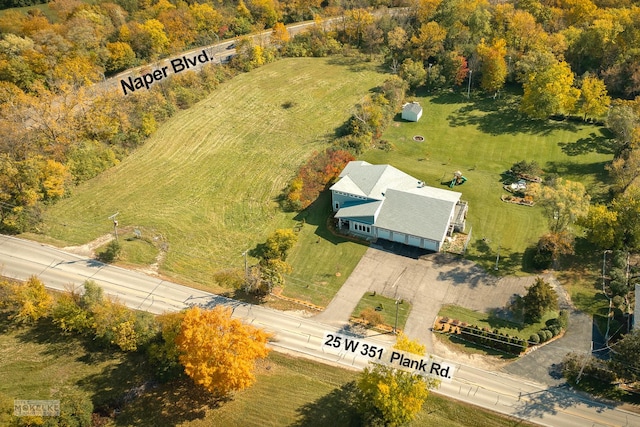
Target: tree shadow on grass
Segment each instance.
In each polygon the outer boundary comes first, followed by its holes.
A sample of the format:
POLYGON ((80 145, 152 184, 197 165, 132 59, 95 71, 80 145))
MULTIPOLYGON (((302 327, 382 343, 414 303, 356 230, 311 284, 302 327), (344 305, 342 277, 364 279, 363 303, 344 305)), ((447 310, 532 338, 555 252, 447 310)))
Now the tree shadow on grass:
POLYGON ((165 384, 151 387, 129 404, 125 405, 115 421, 117 426, 171 426, 180 425, 186 422, 205 419, 208 411, 219 407, 229 400, 227 399, 217 399, 201 387, 195 386, 190 379, 186 378, 165 384))
POLYGON ((353 406, 354 396, 356 389, 355 382, 352 381, 333 391, 313 402, 302 405, 297 411, 299 415, 298 420, 290 426, 295 427, 313 427, 336 426, 354 427, 360 425, 360 419, 353 406))
POLYGON ((580 176, 591 175, 595 176, 598 181, 606 183, 610 180, 605 169, 607 162, 579 163, 567 161, 551 161, 546 163, 545 170, 546 174, 554 174, 563 177, 566 175, 580 176))
POLYGON ((455 344, 460 345, 470 350, 477 352, 481 352, 485 354, 490 356, 494 356, 500 359, 507 360, 512 360, 518 358, 515 355, 508 353, 492 348, 483 346, 463 339, 456 334, 452 334, 447 337, 450 342, 455 344))
POLYGON ((561 148, 563 152, 569 156, 575 156, 587 154, 593 152, 601 154, 615 154, 617 145, 614 139, 605 135, 602 129, 599 135, 592 131, 589 136, 584 138, 581 138, 574 142, 559 142, 558 144, 561 148))
POLYGON ((512 96, 506 96, 502 99, 483 98, 479 99, 472 99, 472 103, 461 107, 448 116, 451 127, 466 126, 475 126, 481 131, 490 135, 499 135, 524 133, 542 135, 548 135, 553 132, 559 130, 572 132, 577 130, 578 126, 571 121, 535 120, 522 114, 518 111, 516 98, 512 96))
POLYGON ((18 327, 19 333, 15 336, 21 343, 35 343, 47 346, 42 349, 42 354, 55 356, 66 355, 81 348, 85 354, 91 354, 95 361, 101 362, 112 358, 111 353, 105 352, 100 342, 97 342, 87 337, 64 333, 52 322, 50 318, 42 318, 34 325, 22 328, 18 327))
POLYGON ((332 219, 333 212, 331 208, 331 194, 329 190, 324 190, 312 204, 298 214, 293 218, 297 221, 316 226, 315 234, 321 239, 323 239, 335 245, 349 241, 362 244, 368 247, 368 243, 357 239, 348 238, 347 236, 342 237, 333 230, 329 230, 329 223, 332 219))
MULTIPOLYGON (((131 391, 152 383, 150 381, 151 376, 144 355, 136 353, 120 354, 120 360, 115 363, 111 363, 104 367, 100 372, 84 377, 78 381, 76 385, 90 394, 96 411, 104 416, 108 416, 122 409, 131 399, 131 391)), ((84 363, 99 363, 91 353, 78 359, 84 363)), ((112 360, 115 355, 111 354, 112 360)))

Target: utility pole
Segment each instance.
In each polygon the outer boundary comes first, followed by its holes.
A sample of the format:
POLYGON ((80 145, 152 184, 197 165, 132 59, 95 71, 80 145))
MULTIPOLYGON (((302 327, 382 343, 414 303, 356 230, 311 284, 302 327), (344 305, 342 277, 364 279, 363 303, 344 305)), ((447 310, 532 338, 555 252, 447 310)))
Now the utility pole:
POLYGON ((498 247, 496 260, 496 264, 494 268, 495 271, 499 270, 498 269, 500 254, 500 244, 498 247))
POLYGON ((397 334, 398 315, 399 305, 399 300, 396 299, 395 303, 396 307, 395 322, 393 331, 395 335, 396 334, 397 334))
POLYGON ((118 235, 117 231, 118 221, 116 220, 116 216, 120 213, 118 212, 115 213, 107 218, 113 221, 114 229, 114 235, 117 242, 118 239, 118 235))
POLYGON ((467 96, 469 100, 470 98, 470 90, 472 75, 472 70, 469 70, 469 74, 468 87, 468 91, 467 96))
POLYGON ((245 278, 245 279, 248 278, 248 265, 247 256, 249 248, 242 253, 242 254, 244 257, 245 278))

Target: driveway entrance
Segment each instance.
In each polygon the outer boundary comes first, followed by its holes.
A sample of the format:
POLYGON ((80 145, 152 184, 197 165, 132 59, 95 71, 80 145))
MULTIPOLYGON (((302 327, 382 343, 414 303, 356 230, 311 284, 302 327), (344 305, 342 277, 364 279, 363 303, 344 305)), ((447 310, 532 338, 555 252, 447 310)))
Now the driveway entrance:
POLYGON ((478 311, 487 311, 493 308, 503 307, 515 293, 523 293, 526 286, 532 283, 535 278, 506 278, 498 279, 487 274, 472 262, 445 253, 435 253, 429 254, 419 253, 419 257, 404 256, 385 250, 381 246, 371 245, 351 275, 323 313, 317 315, 318 320, 335 325, 343 325, 347 323, 351 314, 362 296, 367 292, 375 292, 389 298, 409 301, 413 306, 404 329, 406 335, 426 345, 429 352, 434 350, 431 328, 442 305, 447 304, 454 304, 478 311))

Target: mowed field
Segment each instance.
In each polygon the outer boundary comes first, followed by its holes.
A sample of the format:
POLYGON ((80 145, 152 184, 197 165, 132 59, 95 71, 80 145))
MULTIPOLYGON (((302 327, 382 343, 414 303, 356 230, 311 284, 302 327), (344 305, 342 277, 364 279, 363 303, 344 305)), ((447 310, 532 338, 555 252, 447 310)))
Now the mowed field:
MULTIPOLYGON (((72 196, 49 208, 45 215, 44 233, 61 245, 83 244, 114 230, 108 217, 117 212, 122 237, 131 237, 135 227, 153 243, 165 242, 168 250, 160 271, 168 275, 205 284, 210 282, 212 274, 220 269, 243 266, 242 253, 262 241, 277 228, 290 228, 295 225, 294 214, 286 214, 279 209, 276 199, 301 165, 314 151, 324 149, 331 140, 336 129, 349 117, 351 108, 370 90, 384 81, 385 75, 379 72, 374 63, 359 63, 350 59, 284 59, 239 76, 222 85, 206 99, 188 110, 180 112, 160 127, 147 143, 117 166, 77 188, 72 196)), ((322 264, 330 267, 327 274, 333 276, 342 254, 323 250, 321 256, 329 257, 322 264)), ((298 262, 303 264, 305 256, 297 255, 298 262)), ((314 233, 310 227, 305 227, 305 233, 314 233)))
POLYGON ((516 161, 537 161, 546 174, 554 174, 564 179, 582 182, 594 200, 602 200, 607 190, 607 175, 605 166, 614 156, 608 145, 609 139, 607 129, 582 122, 556 121, 534 121, 521 117, 517 111, 519 97, 509 95, 501 99, 484 98, 479 94, 468 101, 466 94, 446 92, 440 95, 417 97, 424 110, 421 120, 415 123, 403 121, 398 115, 382 137, 396 146, 391 152, 372 150, 364 154, 363 159, 372 163, 388 163, 424 181, 427 185, 447 189, 455 171, 461 171, 468 181, 451 189, 462 193, 462 199, 469 202, 467 231, 472 230, 472 238, 467 255, 487 267, 493 267, 500 248, 500 267, 503 272, 519 273, 523 266, 523 254, 550 228, 541 207, 527 207, 501 202, 500 196, 508 193, 501 188, 505 173, 516 161), (424 143, 412 140, 415 135, 424 136, 424 143))

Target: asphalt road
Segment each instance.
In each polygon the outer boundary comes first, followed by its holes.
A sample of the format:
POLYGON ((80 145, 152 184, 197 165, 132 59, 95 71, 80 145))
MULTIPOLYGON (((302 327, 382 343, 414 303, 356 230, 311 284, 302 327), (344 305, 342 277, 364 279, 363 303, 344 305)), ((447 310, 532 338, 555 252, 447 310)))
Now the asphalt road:
MULTIPOLYGON (((50 288, 63 291, 80 286, 87 279, 93 280, 103 287, 106 294, 116 297, 129 307, 156 313, 179 310, 195 304, 207 307, 223 304, 232 308, 234 316, 273 333, 275 338, 271 345, 275 350, 293 353, 325 363, 361 370, 368 362, 368 358, 327 351, 323 345, 325 333, 336 332, 336 327, 324 324, 315 320, 233 300, 126 269, 104 264, 45 245, 0 234, 0 272, 3 276, 24 280, 35 274, 50 288)), ((491 372, 456 363, 452 382, 443 382, 435 392, 495 411, 547 426, 561 427, 604 426, 640 426, 640 415, 627 412, 608 404, 590 400, 564 386, 550 387, 504 373, 491 372)), ((389 336, 368 336, 366 340, 382 347, 390 348, 393 341, 389 336)))

